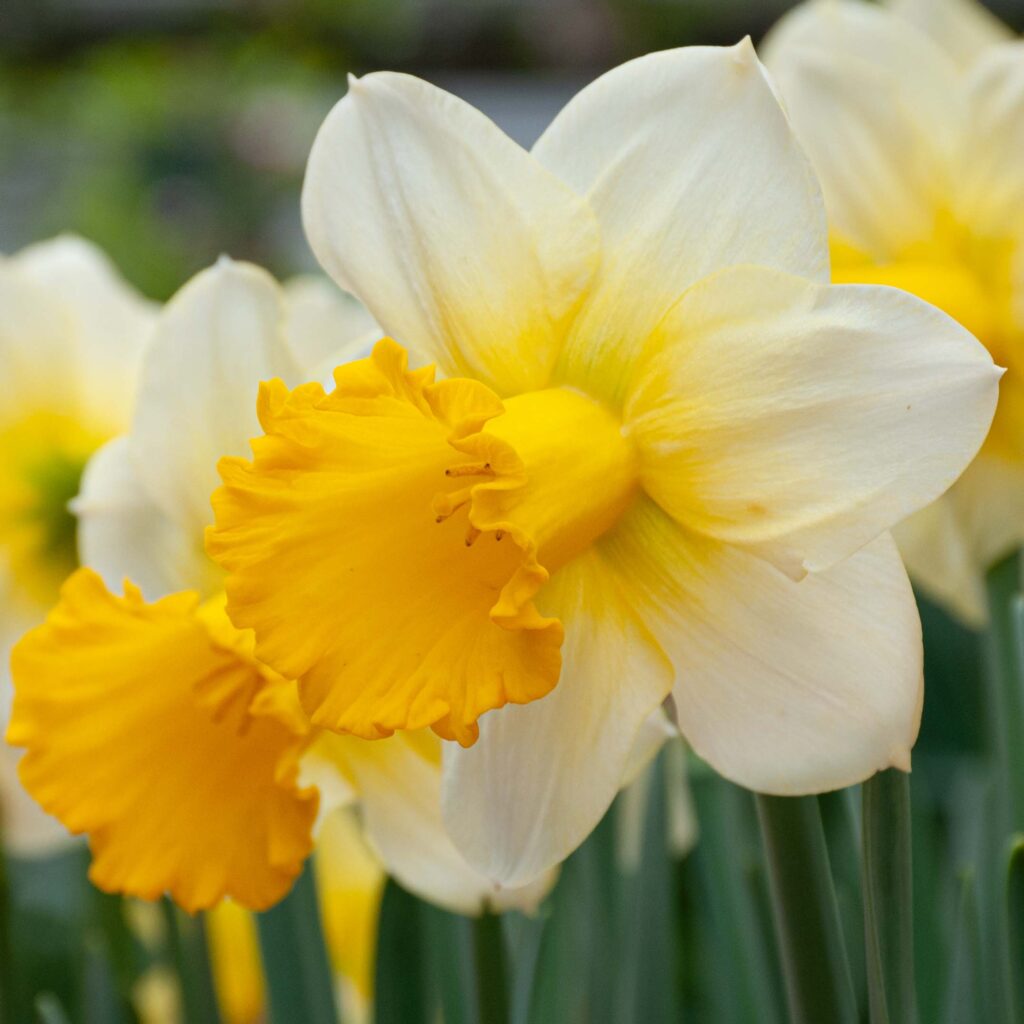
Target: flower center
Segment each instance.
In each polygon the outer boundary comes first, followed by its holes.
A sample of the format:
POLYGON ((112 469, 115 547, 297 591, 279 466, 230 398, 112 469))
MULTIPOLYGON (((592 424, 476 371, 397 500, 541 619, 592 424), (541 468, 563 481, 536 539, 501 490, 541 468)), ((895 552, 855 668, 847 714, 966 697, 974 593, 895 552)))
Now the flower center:
POLYGON ((0 449, 5 454, 0 470, 0 550, 21 592, 32 601, 45 604, 52 602, 60 585, 77 564, 76 522, 67 505, 77 493, 85 464, 104 438, 86 429, 75 419, 63 414, 39 411, 31 414, 0 430, 0 449))
POLYGON ((503 413, 488 421, 480 433, 468 439, 450 441, 453 447, 479 459, 451 466, 445 471, 448 478, 468 476, 476 480, 467 487, 435 497, 434 508, 441 522, 462 505, 469 504, 467 543, 472 543, 483 532, 491 532, 498 541, 508 532, 524 547, 532 545, 537 560, 549 573, 556 570, 586 549, 618 520, 635 492, 638 476, 636 454, 618 419, 602 405, 580 392, 565 388, 553 388, 506 399, 503 413))

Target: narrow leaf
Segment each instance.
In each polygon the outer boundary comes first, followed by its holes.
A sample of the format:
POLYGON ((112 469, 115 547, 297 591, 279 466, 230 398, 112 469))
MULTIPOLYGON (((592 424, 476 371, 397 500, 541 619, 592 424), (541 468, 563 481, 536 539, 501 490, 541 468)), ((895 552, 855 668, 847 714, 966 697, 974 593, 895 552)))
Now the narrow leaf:
POLYGON ((272 1024, 289 1024, 293 1021, 301 1021, 305 1024, 335 1024, 337 1019, 331 970, 323 933, 313 863, 310 857, 289 894, 275 906, 256 917, 272 1024))

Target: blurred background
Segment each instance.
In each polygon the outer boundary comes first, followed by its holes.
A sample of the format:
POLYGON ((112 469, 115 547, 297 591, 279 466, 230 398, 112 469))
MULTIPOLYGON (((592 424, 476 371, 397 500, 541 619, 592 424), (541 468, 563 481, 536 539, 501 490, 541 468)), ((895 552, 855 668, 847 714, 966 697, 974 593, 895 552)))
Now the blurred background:
MULTIPOLYGON (((523 144, 530 144, 565 100, 585 82, 612 65, 651 50, 695 42, 730 44, 749 32, 756 40, 789 5, 785 0, 54 0, 1 0, 0 5, 0 253, 67 229, 85 234, 107 249, 127 276, 152 298, 166 299, 187 277, 223 253, 260 262, 282 277, 312 267, 299 225, 298 194, 306 155, 320 120, 345 90, 345 75, 384 68, 415 72, 471 100, 523 144)), ((1024 27, 1024 0, 993 0, 990 7, 1019 30, 1024 27)))

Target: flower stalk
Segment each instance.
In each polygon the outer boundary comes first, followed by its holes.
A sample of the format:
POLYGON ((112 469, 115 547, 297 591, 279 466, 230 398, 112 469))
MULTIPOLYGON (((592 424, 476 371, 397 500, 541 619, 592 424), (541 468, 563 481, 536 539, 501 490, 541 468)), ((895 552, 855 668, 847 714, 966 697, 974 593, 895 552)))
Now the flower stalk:
POLYGON ((479 1020, 495 1024, 509 1024, 509 1000, 508 993, 507 960, 500 916, 486 911, 473 921, 473 940, 477 979, 477 995, 479 1011, 479 1020))
POLYGON ((1015 553, 990 569, 986 578, 990 623, 986 641, 987 684, 989 691, 989 717, 992 750, 995 759, 1005 833, 1024 828, 1024 680, 1021 673, 1020 646, 1020 629, 1015 600, 1020 591, 1020 570, 1019 555, 1015 553))
POLYGON ((772 905, 792 1024, 815 1024, 825 1020, 841 1024, 855 1024, 857 1017, 853 988, 846 956, 820 812, 816 797, 778 797, 758 794, 756 800, 769 879, 772 905))
POLYGON ((913 1024, 918 1018, 914 963, 912 896, 912 864, 909 777, 906 773, 891 769, 875 775, 864 783, 862 789, 862 882, 864 902, 864 922, 869 1009, 871 1024, 913 1024))
POLYGON ((336 1024, 337 1018, 334 1000, 331 971, 323 935, 312 859, 309 859, 289 895, 278 904, 257 916, 260 946, 267 985, 271 1021, 277 1024, 301 1020, 306 1024, 336 1024))

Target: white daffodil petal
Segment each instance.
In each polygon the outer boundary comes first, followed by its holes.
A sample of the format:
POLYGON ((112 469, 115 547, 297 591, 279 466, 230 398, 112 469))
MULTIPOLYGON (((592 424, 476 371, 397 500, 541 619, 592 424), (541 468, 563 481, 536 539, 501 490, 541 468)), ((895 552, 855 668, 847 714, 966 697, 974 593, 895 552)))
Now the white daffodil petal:
MULTIPOLYGON (((969 117, 961 148, 956 180, 958 215, 979 236, 1005 237, 1008 231, 1018 235, 1018 244, 1024 247, 1024 42, 1012 42, 990 49, 980 58, 966 82, 969 117)), ((1018 278, 1018 285, 1024 292, 1024 278, 1018 278)))
POLYGON ((750 789, 782 795, 799 795, 849 786, 890 765, 907 770, 919 725, 923 693, 920 625, 911 587, 891 537, 886 535, 835 568, 796 583, 763 561, 732 547, 700 539, 678 527, 650 501, 637 502, 624 523, 608 537, 609 556, 631 568, 632 599, 676 666, 675 700, 681 732, 696 752, 727 778, 750 789))
POLYGON ((835 564, 945 491, 973 458, 987 434, 997 402, 999 372, 985 349, 963 327, 935 308, 898 289, 866 285, 820 285, 764 268, 734 268, 709 278, 691 290, 664 321, 639 368, 626 408, 626 422, 640 449, 644 487, 677 520, 699 533, 752 549, 795 576, 835 564))
POLYGON ((613 398, 624 368, 663 314, 685 289, 711 272, 739 263, 757 263, 825 281, 829 275, 825 217, 819 188, 748 40, 732 48, 691 47, 648 55, 612 70, 575 96, 534 146, 534 156, 587 198, 600 224, 603 254, 600 268, 569 340, 561 375, 568 381, 613 398))
POLYGON ((941 603, 972 628, 983 628, 988 620, 985 575, 995 564, 1024 545, 1024 466, 982 452, 941 499, 899 525, 893 532, 911 577, 926 595, 941 603))
POLYGON ((204 593, 209 590, 215 568, 202 549, 202 536, 177 517, 170 516, 150 498, 139 477, 127 437, 120 437, 104 445, 90 460, 83 475, 80 492, 71 505, 78 520, 78 544, 81 563, 96 570, 111 590, 119 593, 126 579, 131 579, 150 601, 180 590, 196 589, 204 593))
POLYGON ((73 336, 78 347, 77 367, 82 397, 92 418, 116 425, 125 425, 130 414, 139 366, 155 319, 157 308, 126 283, 105 254, 86 240, 73 236, 62 236, 27 247, 12 258, 12 262, 68 311, 73 321, 73 336))
POLYGON ((39 408, 74 415, 81 410, 77 352, 72 319, 61 303, 44 288, 29 278, 10 260, 0 260, 0 350, 0 377, 3 381, 4 399, 0 406, 0 426, 6 426, 39 408))
POLYGON ((475 376, 504 395, 546 384, 567 322, 575 310, 597 259, 597 239, 592 215, 583 202, 479 112, 453 96, 410 76, 379 72, 351 82, 349 91, 327 118, 313 146, 303 192, 303 219, 313 250, 336 282, 362 300, 390 336, 438 360, 446 374, 475 376))
POLYGON ((499 886, 469 865, 453 844, 441 820, 441 767, 437 756, 424 756, 436 751, 438 741, 429 736, 417 736, 412 743, 402 734, 386 740, 368 741, 349 737, 335 738, 346 746, 345 759, 360 796, 367 837, 390 872, 409 890, 456 913, 479 914, 484 908, 533 910, 553 884, 556 872, 547 870, 518 887, 499 886))
POLYGON ((621 595, 613 570, 593 551, 571 563, 554 576, 544 590, 544 612, 561 617, 566 630, 561 678, 553 691, 539 701, 490 712, 480 720, 480 739, 469 749, 445 746, 444 819, 459 849, 485 876, 515 886, 562 860, 589 834, 639 763, 633 752, 645 722, 667 695, 672 685, 671 667, 621 595))
POLYGON ((965 108, 955 65, 931 42, 898 17, 875 5, 852 0, 820 0, 800 6, 780 21, 762 47, 767 65, 776 79, 798 136, 811 158, 824 191, 832 232, 846 243, 876 259, 889 260, 930 234, 951 177, 954 148, 964 124, 965 108))
POLYGON ((287 314, 287 338, 303 376, 307 381, 328 379, 336 366, 353 359, 367 356, 375 343, 384 333, 366 309, 356 299, 340 290, 326 278, 316 275, 308 275, 288 280, 284 285, 287 314))
POLYGON ((932 599, 946 605, 963 621, 974 628, 983 628, 988 618, 983 574, 976 562, 963 523, 959 520, 957 504, 950 492, 894 527, 893 534, 906 567, 916 586, 932 599))
POLYGON ((220 483, 216 467, 221 456, 249 454, 248 440, 261 433, 255 408, 259 382, 278 377, 295 384, 302 377, 285 339, 285 312, 281 288, 266 272, 254 266, 222 259, 217 265, 197 275, 173 297, 162 312, 146 356, 130 440, 132 460, 148 494, 170 516, 185 522, 196 537, 212 519, 210 496, 220 483))
POLYGON ((961 67, 969 67, 991 46, 1012 38, 1013 32, 977 0, 888 0, 886 6, 927 34, 961 67))

